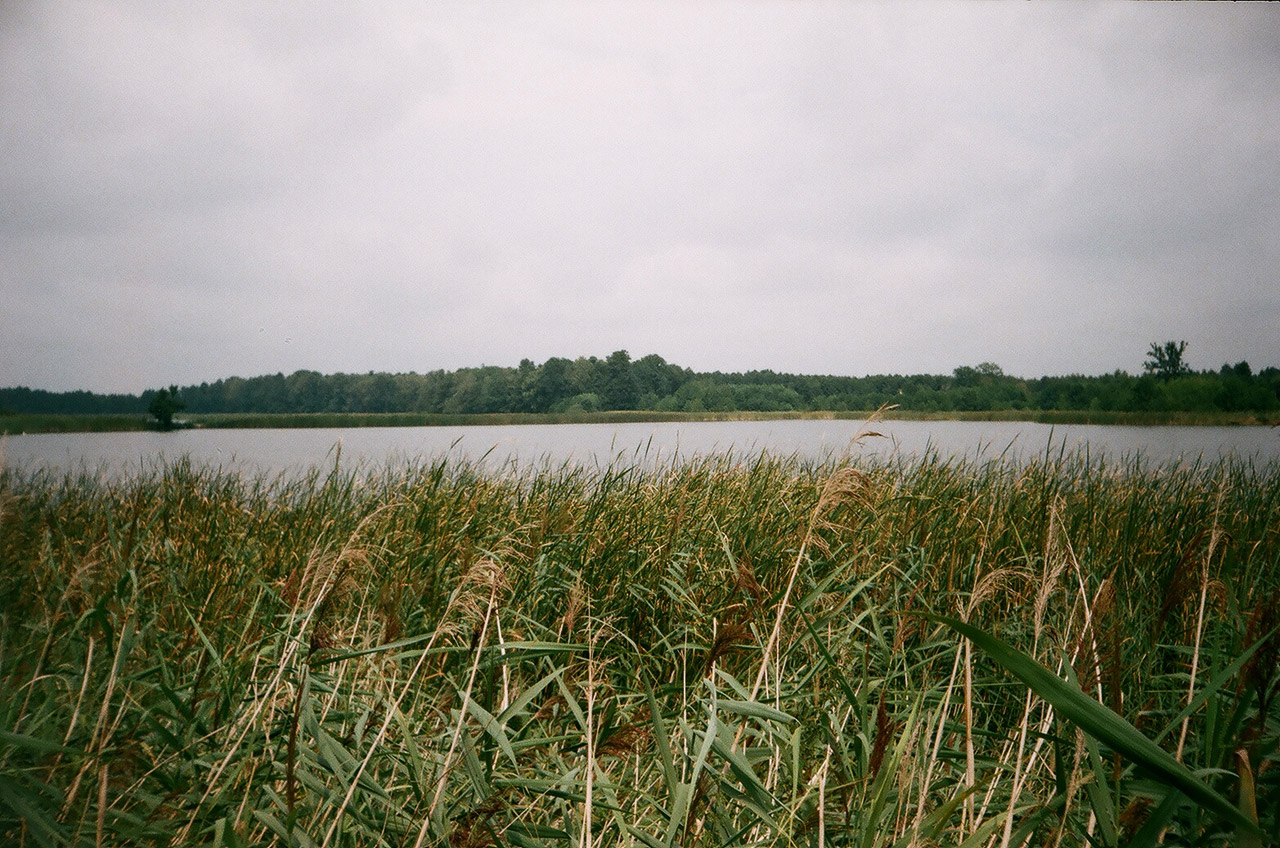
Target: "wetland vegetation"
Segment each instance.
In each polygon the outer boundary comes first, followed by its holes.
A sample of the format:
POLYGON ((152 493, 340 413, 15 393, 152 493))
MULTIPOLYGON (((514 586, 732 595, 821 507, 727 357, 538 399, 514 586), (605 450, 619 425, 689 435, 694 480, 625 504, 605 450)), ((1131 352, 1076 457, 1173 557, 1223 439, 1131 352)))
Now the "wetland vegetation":
POLYGON ((1021 465, 924 459, 883 461, 713 455, 666 466, 490 468, 454 459, 360 471, 316 471, 304 478, 243 478, 179 462, 126 480, 0 470, 0 842, 27 845, 817 845, 1260 845, 1280 837, 1280 565, 1280 469, 1232 461, 1155 466, 1059 456, 1021 465))

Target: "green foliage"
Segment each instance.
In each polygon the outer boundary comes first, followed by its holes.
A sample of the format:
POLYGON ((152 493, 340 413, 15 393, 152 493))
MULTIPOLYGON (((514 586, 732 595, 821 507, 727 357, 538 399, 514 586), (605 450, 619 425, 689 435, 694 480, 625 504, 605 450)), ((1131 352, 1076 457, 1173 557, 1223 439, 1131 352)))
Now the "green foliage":
POLYGON ((148 405, 148 411, 156 420, 161 430, 171 430, 174 426, 173 418, 176 413, 186 408, 186 405, 180 397, 177 386, 172 386, 157 391, 152 395, 148 405))
MULTIPOLYGON (((562 412, 567 410, 692 412, 776 412, 799 411, 870 412, 887 405, 921 413, 1027 410, 1110 412, 1236 412, 1273 413, 1280 409, 1280 369, 1268 367, 1255 372, 1245 361, 1218 371, 1190 372, 1181 357, 1185 342, 1153 346, 1145 373, 1137 377, 1121 371, 1099 376, 1071 375, 1025 379, 1009 375, 993 362, 958 367, 949 375, 872 375, 861 377, 786 374, 769 371, 695 373, 651 354, 634 361, 625 349, 606 357, 551 358, 539 365, 525 358, 517 367, 486 366, 425 373, 320 374, 312 371, 228 379, 181 388, 181 395, 191 413, 337 413, 414 413, 459 415, 562 412)), ((60 395, 26 389, 0 389, 0 409, 18 413, 55 412, 107 413, 121 404, 134 411, 159 395, 145 392, 141 401, 80 393, 60 395)))
POLYGON ((540 412, 553 410, 561 400, 571 397, 575 393, 569 378, 569 370, 572 363, 568 359, 552 357, 540 367, 535 367, 524 400, 524 411, 540 412))
POLYGON ((591 413, 598 412, 606 407, 600 395, 589 392, 576 395, 558 402, 550 410, 555 413, 571 413, 586 412, 591 413))
POLYGON ((624 410, 635 409, 639 402, 640 394, 639 383, 634 372, 630 354, 625 350, 620 350, 611 354, 605 362, 602 397, 604 408, 624 410))
POLYGON ((1144 364, 1144 370, 1163 380, 1169 380, 1191 373, 1189 366, 1182 359, 1187 346, 1187 341, 1167 341, 1163 345, 1153 342, 1150 346, 1147 359, 1144 364))
POLYGON ((932 620, 942 623, 969 639, 1056 710, 1060 717, 1130 760, 1171 787, 1232 824, 1245 835, 1257 835, 1256 814, 1252 819, 1245 815, 1228 800, 1201 781, 1184 765, 1126 721, 1081 690, 1077 681, 1066 681, 1031 657, 1015 649, 981 629, 948 616, 930 616, 932 620))
POLYGON ((86 391, 77 391, 58 393, 21 387, 11 388, 0 388, 0 417, 16 414, 38 414, 55 415, 64 414, 107 415, 137 414, 146 408, 138 396, 121 394, 97 394, 86 391))

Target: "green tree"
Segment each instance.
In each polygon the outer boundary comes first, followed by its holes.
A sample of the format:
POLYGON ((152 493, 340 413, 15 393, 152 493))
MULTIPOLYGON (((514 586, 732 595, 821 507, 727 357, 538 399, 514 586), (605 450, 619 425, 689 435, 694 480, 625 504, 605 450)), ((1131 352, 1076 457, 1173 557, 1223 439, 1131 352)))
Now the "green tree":
POLYGON ((173 429, 173 417, 175 413, 186 408, 185 404, 178 396, 178 389, 176 385, 172 385, 168 388, 162 388, 153 395, 148 407, 149 413, 155 417, 161 429, 167 431, 173 429))
POLYGON ((496 366, 483 366, 477 371, 480 382, 479 412, 492 413, 517 411, 522 403, 518 370, 496 366))
POLYGON ((1166 381, 1176 377, 1191 373, 1190 369, 1183 360, 1183 355, 1187 347, 1187 341, 1167 341, 1163 345, 1153 342, 1150 346, 1147 359, 1144 364, 1144 371, 1166 381))
POLYGON ((1003 370, 997 363, 986 361, 977 365, 975 369, 980 375, 990 378, 1000 378, 1005 376, 1003 370))
POLYGON ((651 408, 661 400, 674 392, 678 384, 672 373, 673 366, 669 365, 660 355, 649 354, 632 363, 631 370, 640 398, 640 407, 651 408))
POLYGON ((561 401, 551 408, 553 412, 600 412, 604 406, 601 397, 595 393, 582 393, 561 401))
POLYGON ((531 386, 527 389, 524 401, 529 411, 536 412, 546 412, 552 409, 557 403, 568 399, 576 394, 570 379, 570 370, 573 364, 569 359, 553 356, 537 368, 531 386))
POLYGON ((976 368, 969 366, 959 366, 953 370, 954 385, 958 388, 963 388, 976 387, 981 381, 983 374, 976 368))
POLYGON ((632 364, 629 352, 625 350, 618 350, 609 355, 605 362, 604 371, 603 398, 606 409, 634 410, 639 403, 640 393, 635 375, 632 370, 632 364))
POLYGON ((591 357, 578 357, 569 366, 566 373, 574 394, 595 394, 603 396, 606 376, 605 371, 605 362, 592 355, 591 357))
POLYGON ((330 393, 330 383, 321 373, 311 370, 299 370, 285 378, 288 412, 317 412, 326 411, 330 393))

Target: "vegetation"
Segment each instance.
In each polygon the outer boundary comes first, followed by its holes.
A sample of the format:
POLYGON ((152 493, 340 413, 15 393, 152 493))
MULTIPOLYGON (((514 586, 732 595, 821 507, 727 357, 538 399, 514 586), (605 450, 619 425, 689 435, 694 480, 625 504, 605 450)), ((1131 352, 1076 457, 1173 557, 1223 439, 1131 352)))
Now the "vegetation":
POLYGON ((141 431, 147 429, 150 423, 147 418, 138 414, 79 414, 23 413, 19 414, 0 414, 0 435, 39 433, 110 432, 141 431))
POLYGON ((1166 380, 1189 374, 1191 369, 1184 363, 1183 356, 1188 344, 1184 341, 1168 341, 1163 346, 1153 342, 1150 347, 1147 360, 1144 364, 1144 371, 1166 380))
POLYGON ((121 394, 100 395, 88 391, 54 392, 23 387, 0 389, 0 417, 18 414, 77 415, 106 415, 137 414, 146 410, 147 403, 135 395, 121 394))
POLYGON ((179 396, 179 389, 175 386, 171 386, 167 389, 163 388, 154 393, 149 403, 148 411, 155 419, 160 429, 166 431, 174 429, 174 414, 186 408, 186 404, 179 396))
POLYGON ((1024 466, 939 461, 830 461, 716 455, 678 465, 491 469, 453 460, 381 470, 316 472, 302 479, 246 479, 180 463, 126 481, 0 472, 0 798, 0 843, 20 845, 741 845, 1262 845, 1280 840, 1280 469, 1230 462, 1162 467, 1053 456, 1024 466))
MULTIPOLYGON (((488 366, 422 374, 322 374, 312 371, 220 380, 179 389, 191 414, 351 414, 355 413, 457 415, 508 414, 590 414, 605 411, 636 411, 701 414, 709 412, 869 412, 889 404, 914 414, 1009 411, 1149 414, 1184 413, 1274 413, 1280 410, 1280 367, 1267 367, 1255 373, 1247 361, 1197 373, 1184 360, 1185 342, 1152 345, 1143 375, 1134 376, 1122 371, 1100 376, 1055 376, 1030 379, 1008 376, 994 362, 956 368, 951 375, 877 375, 858 377, 783 374, 771 371, 695 373, 652 354, 633 361, 625 349, 606 357, 552 358, 538 366, 526 358, 515 368, 488 366)), ((90 413, 143 411, 178 390, 173 387, 132 399, 127 396, 104 397, 83 392, 60 394, 24 389, 0 389, 0 413, 90 413)))

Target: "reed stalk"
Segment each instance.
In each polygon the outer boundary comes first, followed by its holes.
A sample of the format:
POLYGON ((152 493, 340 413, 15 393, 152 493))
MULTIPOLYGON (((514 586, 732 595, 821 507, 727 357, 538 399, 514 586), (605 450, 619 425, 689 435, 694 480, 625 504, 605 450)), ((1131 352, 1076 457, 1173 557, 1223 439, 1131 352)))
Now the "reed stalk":
POLYGON ((822 462, 766 455, 697 457, 664 463, 490 468, 455 459, 269 479, 240 477, 178 461, 123 480, 0 471, 0 843, 18 845, 564 846, 1154 844, 1274 844, 1280 831, 1279 702, 1280 468, 1227 461, 1161 466, 1059 454, 1021 465, 923 458, 862 459, 855 454, 822 462))

